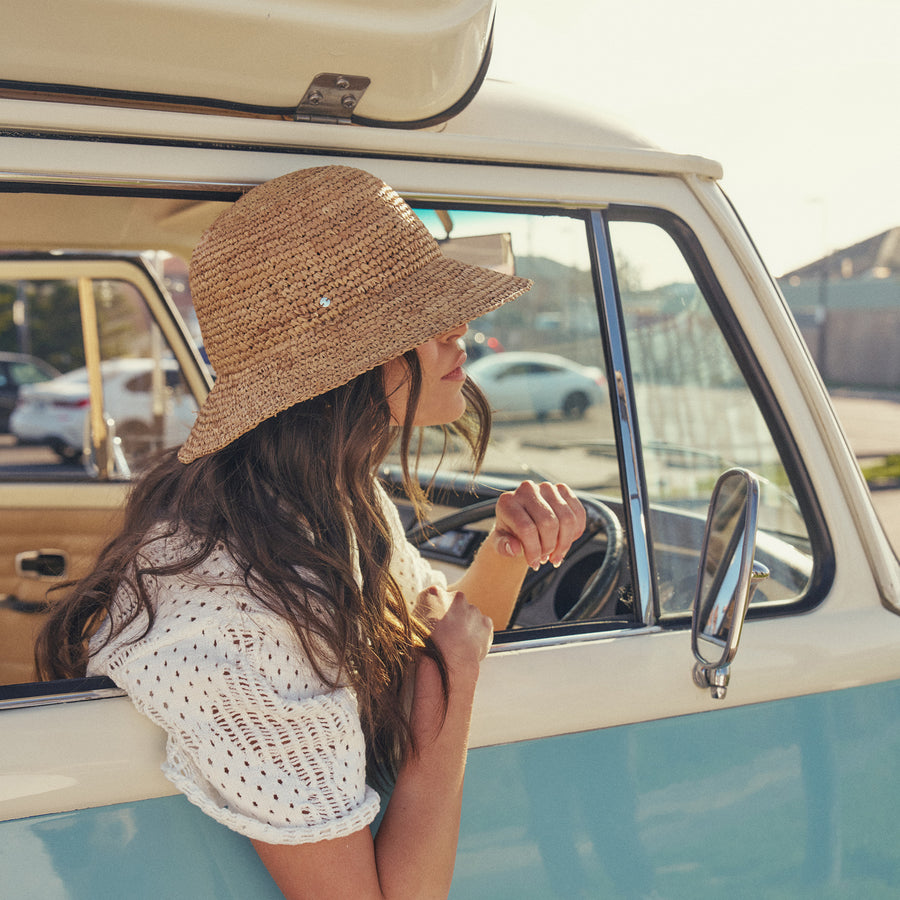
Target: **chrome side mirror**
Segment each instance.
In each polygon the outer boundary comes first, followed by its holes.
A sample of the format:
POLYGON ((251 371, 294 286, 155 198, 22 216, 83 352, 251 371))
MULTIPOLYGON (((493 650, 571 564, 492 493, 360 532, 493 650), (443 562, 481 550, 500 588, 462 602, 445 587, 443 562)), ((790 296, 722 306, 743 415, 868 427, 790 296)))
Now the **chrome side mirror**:
POLYGON ((726 471, 718 480, 713 491, 707 519, 692 618, 692 648, 696 661, 692 675, 698 687, 709 688, 714 699, 724 699, 730 676, 730 665, 737 652, 742 626, 753 591, 769 574, 768 569, 754 561, 759 497, 759 481, 751 472, 737 468, 726 471))

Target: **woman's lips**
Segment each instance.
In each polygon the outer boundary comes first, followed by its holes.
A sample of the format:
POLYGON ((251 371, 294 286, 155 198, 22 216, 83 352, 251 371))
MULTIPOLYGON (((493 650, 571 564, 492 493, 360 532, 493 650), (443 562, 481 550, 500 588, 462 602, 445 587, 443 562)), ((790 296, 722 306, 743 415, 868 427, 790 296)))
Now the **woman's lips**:
POLYGON ((451 381, 461 381, 465 380, 466 376, 462 368, 458 366, 442 378, 442 380, 451 381))

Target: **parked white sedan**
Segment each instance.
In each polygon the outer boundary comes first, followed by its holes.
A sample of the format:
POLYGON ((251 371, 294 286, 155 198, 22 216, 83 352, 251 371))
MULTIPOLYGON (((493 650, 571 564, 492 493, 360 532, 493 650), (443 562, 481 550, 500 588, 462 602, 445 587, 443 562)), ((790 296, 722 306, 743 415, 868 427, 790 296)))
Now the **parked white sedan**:
MULTIPOLYGON (((179 442, 187 435, 196 413, 196 403, 184 389, 179 367, 174 359, 117 358, 105 361, 101 364, 106 417, 113 419, 127 455, 136 457, 154 448, 154 435, 159 435, 163 447, 179 442)), ((74 462, 80 460, 83 451, 86 418, 90 407, 90 395, 87 368, 81 367, 51 380, 22 388, 19 400, 10 420, 10 430, 21 443, 47 445, 65 461, 74 462)))
POLYGON ((541 420, 553 413, 559 413, 569 418, 582 418, 590 406, 602 404, 607 397, 607 381, 600 368, 582 365, 559 355, 533 352, 504 352, 478 358, 467 366, 467 371, 486 395, 495 413, 509 415, 533 415, 541 420))

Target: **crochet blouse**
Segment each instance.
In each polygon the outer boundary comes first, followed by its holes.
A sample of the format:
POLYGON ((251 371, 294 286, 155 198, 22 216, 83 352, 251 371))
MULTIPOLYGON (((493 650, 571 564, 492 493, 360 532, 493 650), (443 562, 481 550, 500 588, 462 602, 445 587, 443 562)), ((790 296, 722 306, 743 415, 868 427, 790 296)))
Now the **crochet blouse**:
MULTIPOLYGON (((147 622, 143 616, 92 657, 87 674, 107 675, 128 693, 136 708, 167 732, 167 755, 161 770, 190 801, 230 829, 267 843, 289 844, 310 842, 346 836, 371 823, 379 811, 379 795, 365 783, 365 747, 355 694, 349 686, 331 690, 316 675, 295 634, 282 619, 262 607, 247 590, 234 559, 221 546, 195 571, 156 579, 155 622, 149 633, 135 641, 147 622)), ((447 586, 443 574, 433 569, 406 540, 396 508, 384 494, 384 506, 395 547, 390 570, 410 607, 429 585, 447 586)), ((152 564, 172 562, 190 552, 190 540, 177 536, 151 542, 143 553, 152 564)), ((135 600, 123 589, 115 600, 123 606, 135 600)), ((95 647, 102 642, 103 630, 94 639, 95 647)))

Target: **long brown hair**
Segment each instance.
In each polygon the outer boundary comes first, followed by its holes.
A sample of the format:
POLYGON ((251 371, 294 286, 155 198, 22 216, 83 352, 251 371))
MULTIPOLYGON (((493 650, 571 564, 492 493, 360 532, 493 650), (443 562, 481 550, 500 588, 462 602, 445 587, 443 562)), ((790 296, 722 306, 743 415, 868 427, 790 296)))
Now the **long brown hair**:
MULTIPOLYGON (((102 621, 109 620, 104 641, 109 641, 140 616, 146 617, 145 635, 154 623, 154 602, 146 578, 181 574, 195 568, 222 542, 241 568, 246 586, 260 603, 289 622, 320 677, 332 687, 349 683, 357 694, 372 778, 382 782, 396 771, 412 743, 402 692, 407 673, 420 652, 433 657, 447 678, 438 650, 429 639, 427 624, 410 615, 398 585, 390 575, 391 537, 376 489, 376 473, 399 434, 392 426, 380 368, 360 376, 344 386, 297 405, 264 422, 223 449, 184 465, 168 450, 136 482, 127 503, 123 529, 103 550, 92 573, 70 586, 66 598, 54 604, 34 650, 39 674, 44 679, 83 677, 91 652, 88 641, 102 621), (147 540, 159 538, 161 524, 166 534, 187 531, 200 543, 194 555, 157 567, 135 565, 147 540), (139 602, 126 613, 116 603, 116 594, 127 585, 139 602)), ((490 433, 490 409, 482 393, 468 379, 463 388, 468 407, 462 420, 445 429, 445 447, 450 433, 458 433, 471 447, 476 470, 483 459, 490 433)), ((424 495, 409 459, 414 440, 413 415, 421 389, 421 374, 415 350, 405 354, 410 386, 406 420, 399 433, 404 486, 412 501, 420 506, 424 495)))

